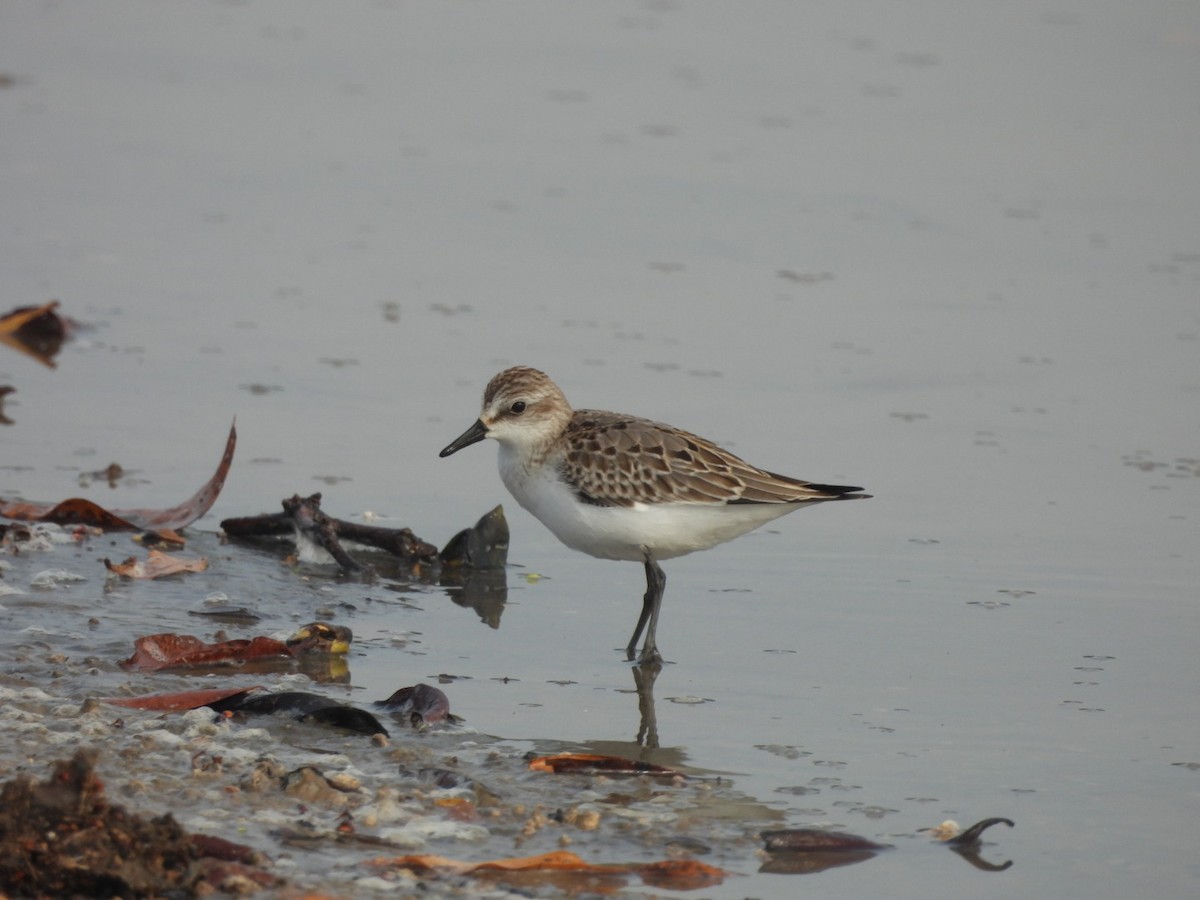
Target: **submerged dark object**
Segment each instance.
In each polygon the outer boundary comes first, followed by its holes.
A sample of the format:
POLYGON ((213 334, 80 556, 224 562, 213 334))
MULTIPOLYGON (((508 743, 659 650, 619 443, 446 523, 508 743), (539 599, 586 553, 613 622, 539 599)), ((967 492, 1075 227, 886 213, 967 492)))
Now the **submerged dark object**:
POLYGON ((446 545, 439 555, 445 572, 453 568, 465 567, 475 570, 505 569, 510 536, 502 505, 498 505, 480 518, 473 527, 458 532, 446 545))
POLYGON ((765 831, 760 834, 768 852, 787 852, 798 853, 821 852, 845 852, 887 849, 890 845, 880 844, 857 835, 820 829, 801 828, 765 831))
POLYGON ((381 734, 387 737, 389 733, 376 717, 367 711, 347 705, 333 705, 317 708, 297 718, 301 721, 318 723, 367 735, 381 734))
POLYGON ((232 703, 212 707, 220 711, 236 711, 248 714, 268 715, 283 712, 306 714, 316 709, 335 705, 334 701, 325 696, 309 692, 284 691, 258 694, 243 697, 232 703))
POLYGON ((276 692, 231 698, 231 702, 212 703, 209 707, 220 712, 236 712, 248 715, 266 715, 290 712, 299 721, 314 722, 369 735, 379 734, 388 735, 388 731, 375 716, 364 710, 334 701, 327 697, 309 692, 276 692))
MULTIPOLYGON (((892 846, 878 843, 857 835, 812 828, 800 828, 760 832, 768 858, 761 871, 779 874, 806 874, 865 861, 892 846)), ((937 840, 947 844, 957 854, 982 871, 1004 871, 1013 865, 1011 860, 998 864, 982 859, 979 853, 982 833, 1000 822, 1014 828, 1014 822, 1005 818, 987 818, 964 830, 950 819, 935 828, 923 829, 937 840)))
POLYGON ((888 847, 857 835, 812 828, 769 830, 761 833, 768 856, 760 871, 776 874, 810 874, 864 862, 888 847))
POLYGON ((439 689, 423 683, 398 689, 387 700, 375 701, 373 705, 388 712, 398 718, 406 718, 414 728, 421 728, 441 722, 457 723, 462 720, 449 712, 450 705, 447 695, 439 689))

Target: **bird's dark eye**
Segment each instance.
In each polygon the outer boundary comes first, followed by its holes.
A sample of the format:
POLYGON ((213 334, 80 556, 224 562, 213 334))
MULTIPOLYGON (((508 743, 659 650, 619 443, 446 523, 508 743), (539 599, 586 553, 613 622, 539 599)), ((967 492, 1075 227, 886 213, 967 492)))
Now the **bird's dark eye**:
POLYGON ((524 412, 526 408, 526 404, 525 401, 518 400, 513 403, 510 408, 512 413, 518 415, 524 412))

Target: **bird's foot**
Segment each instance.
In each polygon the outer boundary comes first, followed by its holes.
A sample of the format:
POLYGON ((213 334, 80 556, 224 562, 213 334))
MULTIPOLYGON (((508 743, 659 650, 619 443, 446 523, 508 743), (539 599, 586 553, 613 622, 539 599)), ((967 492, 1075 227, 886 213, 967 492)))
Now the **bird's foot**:
POLYGON ((652 665, 660 665, 665 661, 654 643, 648 646, 644 644, 639 654, 636 644, 630 644, 625 650, 625 659, 629 662, 635 662, 637 666, 652 665))
MULTIPOLYGON (((644 646, 637 658, 637 666, 660 666, 664 661, 662 656, 655 646, 646 647, 644 646)), ((632 653, 628 658, 632 660, 632 653)))

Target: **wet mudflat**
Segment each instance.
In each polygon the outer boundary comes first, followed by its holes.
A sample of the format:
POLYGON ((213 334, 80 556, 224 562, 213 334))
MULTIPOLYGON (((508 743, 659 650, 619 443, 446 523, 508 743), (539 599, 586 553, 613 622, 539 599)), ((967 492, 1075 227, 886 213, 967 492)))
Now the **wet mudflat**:
MULTIPOLYGON (((940 4, 846 8, 648 4, 570 6, 216 4, 188 8, 19 4, 0 11, 7 307, 58 301, 79 327, 49 367, 0 346, 0 498, 53 502, 78 495, 114 509, 170 508, 210 477, 235 414, 240 442, 222 494, 180 551, 208 568, 152 581, 122 579, 103 565, 146 552, 120 532, 2 556, 0 778, 47 776, 51 762, 92 746, 109 800, 148 818, 171 811, 182 828, 253 845, 288 884, 339 896, 370 896, 423 879, 445 893, 501 890, 471 873, 404 875, 369 859, 431 853, 469 863, 569 850, 594 865, 692 859, 733 873, 717 884, 656 886, 634 871, 587 888, 722 897, 784 897, 812 887, 802 865, 772 868, 758 832, 820 826, 892 848, 823 870, 821 892, 839 896, 1195 894, 1194 810, 1200 797, 1200 709, 1197 704, 1200 333, 1196 83, 1200 20, 1170 4, 1026 4, 946 15, 940 4), (615 408, 692 428, 771 470, 868 488, 874 500, 806 511, 729 545, 670 563, 659 642, 668 661, 650 688, 621 658, 643 589, 640 569, 568 552, 503 493, 488 444, 443 461, 436 453, 474 417, 485 379, 515 362, 544 368, 579 406, 615 408), (413 531, 437 547, 501 502, 512 530, 508 569, 483 606, 462 605, 463 592, 378 563, 373 580, 218 537, 221 519, 277 512, 280 498, 319 492, 330 516, 413 531), (249 719, 109 708, 93 698, 227 686, 310 691, 363 708, 417 682, 439 686, 462 724, 420 731, 388 718, 388 742, 277 716, 249 719), (141 634, 283 639, 314 619, 351 627, 355 640, 337 680, 300 672, 147 673, 121 669, 141 634), (680 769, 688 779, 530 772, 526 755, 608 753, 680 769), (1010 818, 983 836, 982 867, 934 842, 920 827, 1010 818), (217 605, 248 608, 258 622, 194 616, 217 605)), ((546 881, 524 888, 554 896, 580 886, 546 881)))

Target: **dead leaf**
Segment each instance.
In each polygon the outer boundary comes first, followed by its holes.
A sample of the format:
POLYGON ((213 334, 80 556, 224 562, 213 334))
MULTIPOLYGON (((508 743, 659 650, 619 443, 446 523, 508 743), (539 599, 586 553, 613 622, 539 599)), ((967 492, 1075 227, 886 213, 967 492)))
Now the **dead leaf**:
POLYGON ((398 689, 386 700, 373 702, 375 706, 383 709, 397 716, 408 717, 414 727, 445 721, 456 723, 462 720, 449 712, 450 707, 448 697, 439 689, 423 683, 398 689))
POLYGON ((82 524, 112 530, 143 530, 152 531, 173 541, 182 543, 183 539, 174 533, 200 518, 211 508, 223 486, 233 459, 237 438, 235 423, 230 429, 223 456, 214 475, 188 500, 178 506, 163 510, 134 509, 109 511, 89 500, 73 498, 54 504, 23 502, 0 503, 0 516, 21 521, 45 521, 61 524, 82 524))
POLYGON ((9 503, 0 504, 0 514, 8 518, 23 521, 46 521, 64 525, 73 524, 81 524, 108 530, 137 530, 137 526, 89 500, 81 498, 72 498, 54 505, 18 501, 9 503))
POLYGON ((66 325, 54 310, 59 306, 57 300, 40 307, 23 307, 15 309, 0 318, 0 343, 10 346, 51 368, 55 367, 54 359, 67 335, 66 325))
MULTIPOLYGON (((691 860, 667 860, 646 864, 590 864, 572 852, 555 851, 535 856, 502 859, 476 863, 469 863, 432 855, 414 855, 370 860, 368 864, 378 868, 404 868, 419 876, 434 875, 462 875, 498 877, 515 874, 549 873, 560 876, 566 874, 575 880, 575 889, 585 885, 591 890, 606 893, 623 885, 626 876, 638 876, 647 884, 661 888, 685 890, 712 886, 721 883, 727 874, 724 870, 691 860), (609 882, 597 884, 596 879, 609 882)), ((571 881, 556 876, 555 883, 563 887, 571 887, 571 881)))
POLYGON ((205 557, 189 560, 172 556, 155 549, 149 549, 147 558, 144 562, 130 556, 124 562, 114 564, 109 559, 104 560, 105 566, 114 573, 126 577, 137 579, 154 579, 184 572, 201 572, 207 570, 208 562, 205 557))
POLYGON ((585 869, 589 866, 575 854, 564 851, 554 851, 549 853, 535 856, 504 859, 481 863, 471 863, 429 854, 409 855, 391 858, 378 858, 368 861, 368 865, 379 868, 405 868, 418 875, 427 874, 468 874, 475 871, 502 870, 557 869, 585 869))
POLYGON ((764 831, 759 834, 764 841, 766 852, 809 853, 832 853, 887 849, 887 845, 879 844, 861 836, 847 833, 814 828, 800 828, 764 831))
POLYGON ((655 764, 613 756, 590 754, 567 753, 534 758, 528 765, 531 770, 559 774, 652 775, 676 777, 687 777, 683 773, 655 764))
POLYGON ((34 319, 48 312, 52 311, 59 305, 56 300, 41 307, 19 307, 0 317, 0 336, 8 336, 19 330, 34 319))
POLYGON ((195 709, 264 689, 259 686, 253 686, 248 688, 210 689, 147 695, 124 698, 101 698, 101 702, 112 705, 140 709, 162 711, 181 711, 195 709))
POLYGON ((637 866, 636 871, 646 885, 654 887, 675 890, 691 890, 712 887, 721 883, 727 874, 724 870, 690 859, 665 860, 637 866))
POLYGON ((209 644, 193 636, 169 633, 140 637, 135 640, 135 652, 130 658, 119 663, 122 667, 150 671, 166 669, 231 665, 254 661, 280 658, 293 659, 286 645, 275 639, 264 637, 232 640, 209 644))

